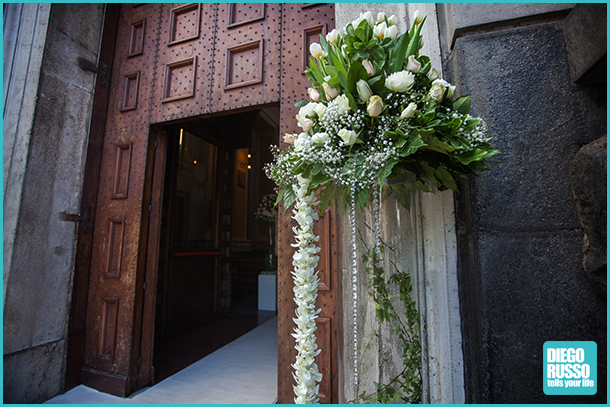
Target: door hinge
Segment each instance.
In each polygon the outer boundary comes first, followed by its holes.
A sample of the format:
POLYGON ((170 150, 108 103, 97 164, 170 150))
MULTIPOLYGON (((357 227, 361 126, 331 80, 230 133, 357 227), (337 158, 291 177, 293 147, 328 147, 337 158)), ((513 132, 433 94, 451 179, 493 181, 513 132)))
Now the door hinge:
POLYGON ((77 214, 71 214, 64 211, 59 214, 59 219, 63 221, 74 222, 81 222, 84 232, 90 232, 91 208, 89 205, 85 209, 85 210, 83 215, 77 214))
POLYGON ((143 284, 143 290, 146 290, 147 284, 145 281, 143 284))
POLYGON ((105 88, 108 86, 108 65, 103 62, 98 66, 94 63, 79 56, 78 61, 79 66, 84 70, 87 70, 98 74, 101 80, 101 86, 105 88))
POLYGON ((152 213, 152 204, 149 204, 149 209, 148 207, 150 213, 151 211, 152 213))

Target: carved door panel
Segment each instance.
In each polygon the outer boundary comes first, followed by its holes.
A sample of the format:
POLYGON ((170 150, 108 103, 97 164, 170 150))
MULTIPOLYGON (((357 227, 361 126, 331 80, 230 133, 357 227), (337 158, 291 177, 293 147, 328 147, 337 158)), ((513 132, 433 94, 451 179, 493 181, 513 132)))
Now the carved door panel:
MULTIPOLYGON (((334 4, 307 4, 296 3, 282 5, 282 62, 281 133, 297 133, 299 129, 294 118, 298 111, 293 104, 307 98, 307 88, 309 84, 304 74, 309 55, 309 43, 319 42, 319 34, 324 35, 334 28, 334 4)), ((315 359, 323 376, 319 393, 321 403, 338 403, 338 345, 339 319, 337 314, 340 276, 339 251, 339 220, 332 207, 326 213, 322 214, 314 229, 317 235, 321 236, 319 244, 321 248, 318 270, 320 278, 317 307, 323 309, 316 321, 317 327, 316 334, 318 347, 323 350, 315 359)), ((289 245, 295 241, 292 229, 297 223, 291 219, 292 213, 290 208, 286 213, 281 207, 278 225, 279 249, 278 266, 278 403, 293 403, 294 396, 293 389, 292 364, 297 356, 292 335, 294 328, 295 306, 293 298, 292 261, 294 249, 289 245)))
POLYGON ((139 360, 142 300, 144 292, 144 275, 141 271, 146 254, 145 240, 149 214, 149 202, 145 202, 150 190, 150 173, 146 171, 148 157, 154 155, 155 134, 149 134, 149 100, 154 97, 154 89, 150 85, 154 76, 155 34, 147 29, 156 26, 160 6, 155 3, 137 7, 123 4, 119 17, 116 45, 110 86, 109 103, 101 160, 96 212, 93 233, 92 252, 87 303, 85 351, 81 377, 82 383, 113 394, 123 396, 128 395, 137 384, 139 360))

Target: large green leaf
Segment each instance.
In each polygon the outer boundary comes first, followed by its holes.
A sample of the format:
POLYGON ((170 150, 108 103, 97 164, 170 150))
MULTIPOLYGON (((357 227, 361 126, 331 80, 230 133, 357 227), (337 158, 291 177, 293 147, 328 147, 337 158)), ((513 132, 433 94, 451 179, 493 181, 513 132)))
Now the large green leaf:
POLYGON ((408 44, 409 44, 409 37, 408 33, 404 33, 397 39, 395 48, 390 54, 390 62, 388 75, 402 70, 403 65, 408 44))
POLYGON ((413 55, 418 56, 419 49, 421 38, 420 34, 421 30, 426 18, 425 15, 421 22, 417 26, 410 40, 405 56, 406 59, 408 56, 413 55))
POLYGON ((330 183, 325 184, 320 193, 319 198, 320 204, 319 209, 320 213, 324 213, 330 206, 335 195, 335 187, 333 182, 328 182, 330 183))
POLYGON ((460 113, 464 114, 468 114, 470 110, 471 106, 471 99, 470 95, 465 95, 460 97, 454 101, 452 106, 454 110, 459 112, 460 113))

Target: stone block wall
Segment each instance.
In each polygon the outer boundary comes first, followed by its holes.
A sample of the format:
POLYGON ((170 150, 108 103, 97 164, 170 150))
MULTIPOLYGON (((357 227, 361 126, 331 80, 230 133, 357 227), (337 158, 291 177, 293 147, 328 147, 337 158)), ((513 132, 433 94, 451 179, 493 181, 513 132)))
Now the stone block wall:
MULTIPOLYGON (((63 392, 68 319, 70 310, 77 224, 60 220, 60 212, 75 214, 79 212, 95 75, 79 68, 78 57, 97 62, 104 11, 104 4, 51 4, 45 19, 24 19, 28 13, 38 13, 39 10, 25 8, 21 13, 10 14, 16 27, 27 28, 24 24, 47 25, 46 35, 37 37, 21 47, 32 47, 41 61, 39 72, 28 72, 29 77, 37 76, 38 82, 34 96, 29 98, 11 95, 10 104, 32 113, 28 129, 13 138, 18 142, 26 135, 21 156, 9 163, 10 176, 21 181, 5 186, 5 197, 10 196, 13 210, 10 219, 14 220, 12 247, 5 246, 5 263, 10 265, 4 272, 4 403, 39 403, 63 392), (18 158, 23 165, 16 166, 18 158)), ((4 127, 5 135, 17 130, 4 127)))
MULTIPOLYGON (((438 4, 445 77, 458 87, 457 94, 472 94, 472 114, 485 118, 495 147, 503 152, 491 171, 461 183, 461 192, 455 195, 457 204, 458 272, 461 306, 467 403, 606 403, 606 300, 588 280, 583 265, 583 229, 579 218, 570 177, 570 163, 582 147, 606 134, 606 84, 575 84, 571 75, 565 36, 565 24, 580 7, 569 4, 476 4, 438 4), (596 341, 598 348, 598 393, 593 396, 548 396, 543 393, 542 377, 544 341, 596 341)), ((592 32, 605 37, 605 23, 592 32)), ((606 195, 598 196, 606 208, 606 195)))

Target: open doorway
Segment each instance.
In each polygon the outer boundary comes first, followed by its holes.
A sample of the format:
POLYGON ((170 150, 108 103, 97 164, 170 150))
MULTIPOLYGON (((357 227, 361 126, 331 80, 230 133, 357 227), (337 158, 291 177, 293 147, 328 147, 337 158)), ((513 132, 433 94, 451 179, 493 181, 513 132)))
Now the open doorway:
POLYGON ((269 145, 278 144, 279 128, 279 108, 275 106, 259 110, 223 116, 191 120, 165 127, 169 135, 165 178, 156 301, 154 356, 154 382, 158 383, 253 329, 277 315, 274 268, 269 263, 269 255, 277 245, 270 245, 270 231, 276 228, 254 222, 254 213, 265 196, 273 193, 274 183, 265 176, 263 166, 272 159, 269 145))

